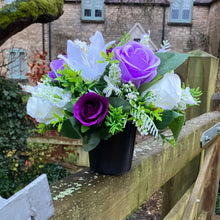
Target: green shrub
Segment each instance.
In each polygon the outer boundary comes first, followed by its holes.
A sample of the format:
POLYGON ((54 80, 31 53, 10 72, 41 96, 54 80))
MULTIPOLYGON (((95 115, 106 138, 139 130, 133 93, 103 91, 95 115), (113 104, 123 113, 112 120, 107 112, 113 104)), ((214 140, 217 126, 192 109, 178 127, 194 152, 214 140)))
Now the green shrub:
POLYGON ((54 182, 68 175, 67 171, 56 164, 47 164, 45 156, 47 156, 45 147, 41 149, 41 145, 35 147, 38 149, 34 151, 33 147, 26 144, 30 122, 30 121, 25 118, 26 114, 26 104, 23 100, 24 94, 21 88, 16 81, 0 78, 0 194, 3 198, 7 198, 22 188, 33 180, 42 173, 46 173, 50 183, 54 182), (28 166, 27 161, 36 162, 28 166))
POLYGON ((0 78, 0 135, 0 153, 1 155, 14 150, 22 152, 25 151, 26 140, 28 135, 28 129, 25 124, 26 104, 22 100, 23 93, 21 88, 15 81, 2 78, 0 78))
POLYGON ((24 164, 24 158, 21 153, 26 151, 26 141, 28 134, 28 129, 25 123, 25 103, 22 102, 23 93, 21 88, 15 81, 2 78, 0 78, 0 188, 6 195, 10 190, 10 188, 13 184, 19 188, 20 187, 20 183, 13 181, 19 174, 20 176, 21 168, 24 164))

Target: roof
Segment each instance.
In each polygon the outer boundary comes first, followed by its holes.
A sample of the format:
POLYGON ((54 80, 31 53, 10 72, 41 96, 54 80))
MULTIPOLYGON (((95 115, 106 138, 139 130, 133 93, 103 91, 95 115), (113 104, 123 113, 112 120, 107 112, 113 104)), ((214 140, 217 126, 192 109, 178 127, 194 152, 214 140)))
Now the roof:
MULTIPOLYGON (((118 4, 122 4, 137 3, 137 4, 139 3, 144 4, 142 3, 147 4, 152 4, 156 5, 154 4, 165 5, 170 5, 170 4, 169 0, 104 0, 106 4, 111 4, 109 3, 118 4)), ((81 2, 81 0, 64 0, 64 2, 81 2)))
POLYGON ((194 0, 194 5, 208 5, 214 2, 216 0, 194 0))
POLYGON ((150 0, 105 0, 105 3, 123 3, 127 4, 132 3, 138 3, 153 4, 168 5, 170 4, 168 0, 152 0, 154 1, 150 0))
MULTIPOLYGON (((139 4, 152 4, 156 5, 156 4, 160 5, 164 5, 169 6, 170 4, 170 0, 105 0, 105 3, 108 4, 127 4, 131 3, 134 4, 134 3, 139 4)), ((209 5, 214 2, 218 0, 194 0, 194 5, 209 5)), ((81 2, 81 0, 64 0, 64 2, 81 2)))

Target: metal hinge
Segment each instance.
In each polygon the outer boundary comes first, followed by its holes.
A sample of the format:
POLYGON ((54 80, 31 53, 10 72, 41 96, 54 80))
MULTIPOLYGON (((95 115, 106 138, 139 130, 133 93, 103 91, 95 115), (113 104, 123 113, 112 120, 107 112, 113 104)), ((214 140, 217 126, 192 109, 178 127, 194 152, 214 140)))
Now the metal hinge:
POLYGON ((217 136, 220 132, 220 122, 218 123, 214 126, 202 133, 202 138, 201 136, 200 143, 201 147, 203 147, 209 142, 217 136))

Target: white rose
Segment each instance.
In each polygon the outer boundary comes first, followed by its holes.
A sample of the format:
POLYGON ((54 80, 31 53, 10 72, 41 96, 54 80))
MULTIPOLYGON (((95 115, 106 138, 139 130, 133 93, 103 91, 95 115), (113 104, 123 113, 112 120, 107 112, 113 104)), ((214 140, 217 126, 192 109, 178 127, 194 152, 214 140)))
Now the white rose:
POLYGON ((181 81, 178 75, 172 72, 170 73, 166 73, 163 78, 147 90, 141 94, 143 96, 148 92, 146 91, 151 91, 155 98, 152 103, 157 107, 159 107, 165 110, 171 110, 177 108, 178 104, 178 102, 180 102, 182 94, 181 81))
POLYGON ((64 116, 63 111, 63 109, 58 107, 43 99, 39 97, 31 97, 28 99, 27 106, 27 112, 29 115, 37 120, 37 122, 44 123, 48 125, 51 121, 58 120, 54 117, 54 113, 55 113, 61 117, 63 117, 64 116))
POLYGON ((63 113, 64 107, 71 99, 71 94, 70 92, 66 92, 61 88, 55 87, 49 86, 51 85, 46 85, 39 83, 37 86, 33 87, 29 86, 25 86, 26 91, 32 94, 32 97, 29 98, 27 104, 27 112, 31 117, 35 118, 38 122, 48 124, 52 121, 56 121, 58 120, 54 115, 54 113, 58 115, 62 118, 64 115, 63 113))
POLYGON ((178 104, 178 109, 181 110, 185 110, 187 106, 186 105, 188 104, 192 105, 196 105, 197 103, 193 98, 190 92, 190 88, 188 87, 184 88, 186 89, 182 89, 182 96, 180 102, 178 104))

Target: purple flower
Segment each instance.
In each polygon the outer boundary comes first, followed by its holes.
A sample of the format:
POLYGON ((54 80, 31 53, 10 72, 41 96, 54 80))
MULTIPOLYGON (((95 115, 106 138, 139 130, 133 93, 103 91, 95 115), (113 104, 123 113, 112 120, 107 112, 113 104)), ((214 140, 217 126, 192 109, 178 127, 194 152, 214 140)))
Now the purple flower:
POLYGON ((150 49, 139 43, 134 41, 132 41, 127 43, 123 46, 117 47, 113 49, 114 54, 116 59, 120 61, 119 65, 121 69, 122 77, 121 76, 122 83, 126 83, 130 81, 135 84, 137 88, 141 85, 141 84, 149 82, 156 76, 157 72, 156 70, 160 63, 160 60, 150 49))
MULTIPOLYGON (((60 60, 53 60, 50 64, 50 68, 51 66, 52 72, 51 70, 48 74, 50 78, 54 81, 55 81, 55 79, 59 76, 60 76, 62 75, 57 72, 60 68, 62 70, 64 69, 64 65, 65 61, 62 59, 58 59, 60 60)), ((68 56, 63 56, 66 57, 68 56)))
POLYGON ((95 93, 91 92, 90 92, 81 96, 75 104, 73 113, 75 117, 76 118, 85 126, 89 126, 99 124, 105 117, 108 111, 109 105, 107 98, 101 96, 95 93))

